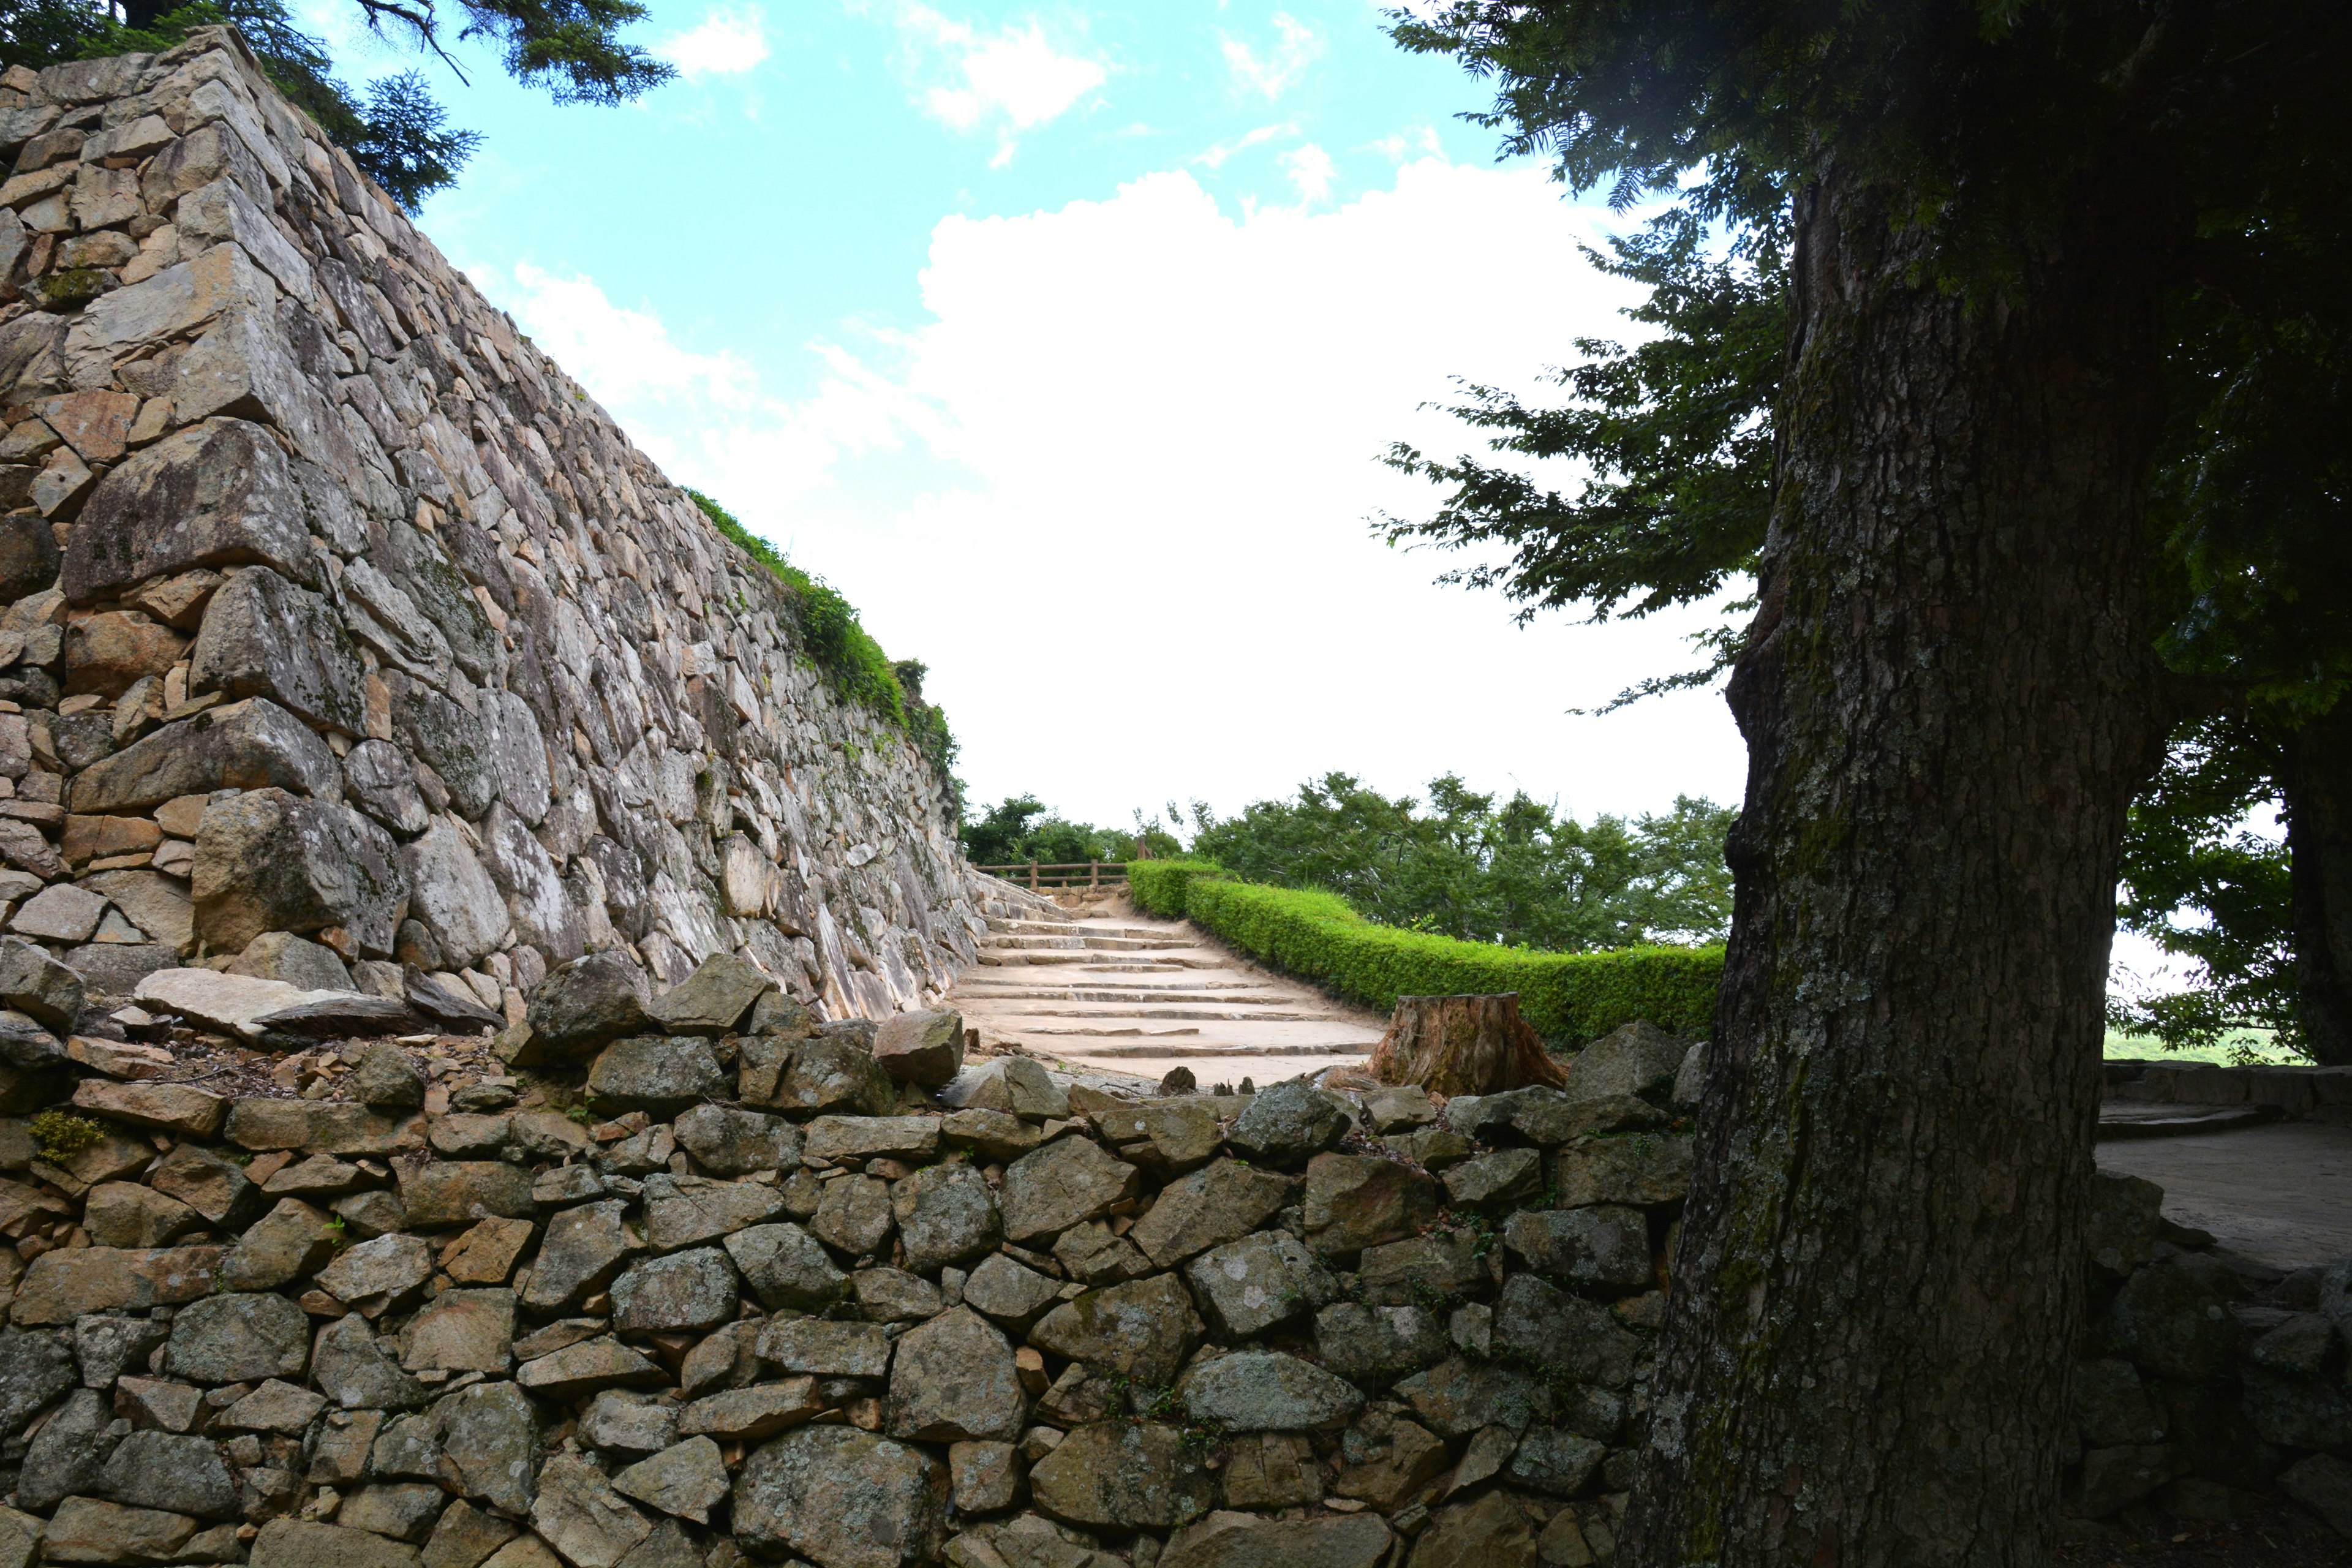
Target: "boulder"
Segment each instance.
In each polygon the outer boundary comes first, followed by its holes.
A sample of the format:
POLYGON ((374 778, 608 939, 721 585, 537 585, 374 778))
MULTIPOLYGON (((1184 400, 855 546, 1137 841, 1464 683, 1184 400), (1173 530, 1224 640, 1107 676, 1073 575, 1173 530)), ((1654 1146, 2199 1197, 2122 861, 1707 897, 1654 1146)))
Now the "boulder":
POLYGON ((821 1037, 795 1041, 764 1037, 744 1044, 739 1069, 739 1095, 747 1103, 792 1111, 843 1114, 846 1119, 869 1118, 893 1120, 898 1091, 868 1049, 852 1038, 821 1037))
POLYGON ((1305 1244, 1285 1231, 1258 1232, 1204 1253, 1186 1264, 1183 1273, 1194 1299, 1213 1331, 1226 1339, 1245 1340, 1313 1312, 1339 1294, 1338 1282, 1305 1244))
POLYGON ((883 1021, 877 1032, 873 1055, 894 1082, 937 1089, 952 1081, 963 1065, 964 1028, 961 1015, 951 1011, 926 1011, 898 1015, 883 1021))
POLYGON ((703 1247, 641 1261, 625 1271, 611 1287, 613 1326, 621 1332, 708 1331, 734 1320, 738 1303, 737 1271, 726 1252, 719 1247, 703 1247))
POLYGON ((940 1101, 952 1108, 993 1110, 1033 1119, 1059 1120, 1070 1115, 1069 1098, 1039 1063, 1024 1057, 999 1057, 963 1069, 938 1094, 940 1101))
POLYGON ((1154 1386, 1171 1384, 1205 1329, 1180 1279, 1173 1274, 1160 1274, 1129 1283, 1089 1290, 1055 1307, 1030 1331, 1030 1342, 1055 1354, 1086 1363, 1094 1372, 1119 1374, 1137 1384, 1154 1386))
POLYGON ((1291 1179, 1229 1159, 1222 1159, 1166 1185, 1151 1207, 1133 1227, 1129 1237, 1158 1267, 1168 1268, 1204 1250, 1250 1235, 1290 1200, 1294 1189, 1291 1179))
MULTIPOLYGON (((501 945, 511 927, 502 895, 459 829, 446 817, 437 817, 422 835, 399 847, 397 859, 409 887, 409 913, 430 934, 442 964, 453 971, 469 966, 501 945)), ((553 1051, 552 1034, 534 1020, 532 1044, 542 1052, 553 1051)), ((610 964, 635 971, 625 957, 604 954, 610 964)), ((558 1056, 545 1055, 537 1059, 564 1059, 558 1056)))
POLYGON ((1657 1097, 1670 1092, 1690 1047, 1685 1043, 1646 1022, 1637 1020, 1622 1026, 1586 1047, 1568 1062, 1562 1092, 1569 1100, 1597 1100, 1612 1096, 1657 1097))
POLYGON ((114 1082, 87 1078, 77 1086, 72 1102, 79 1109, 126 1124, 173 1133, 181 1138, 208 1139, 218 1135, 226 1117, 230 1102, 225 1097, 190 1085, 139 1082, 114 1082))
POLYGON ((1173 1174, 1201 1165, 1214 1156, 1223 1139, 1218 1103, 1211 1097, 1189 1095, 1178 1098, 1156 1100, 1136 1107, 1119 1107, 1097 1113, 1097 1126, 1118 1145, 1122 1157, 1151 1170, 1173 1174))
POLYGON ((763 1307, 772 1310, 820 1310, 842 1298, 848 1279, 833 1262, 824 1247, 796 1224, 780 1223, 755 1226, 726 1235, 723 1243, 744 1281, 763 1307))
POLYGON ((1538 1568, 1535 1530, 1516 1502, 1503 1491, 1489 1491, 1468 1502, 1444 1509, 1433 1516, 1427 1528, 1415 1542, 1409 1568, 1538 1568))
POLYGON ((412 1372, 437 1371, 502 1375, 511 1367, 516 1309, 514 1292, 500 1289, 451 1289, 441 1292, 420 1310, 404 1332, 403 1367, 412 1372))
POLYGON ((37 1412, 74 1385, 78 1380, 75 1359, 63 1334, 11 1329, 0 1330, 0 1433, 13 1437, 37 1412))
POLYGON ((719 952, 704 960, 686 981, 646 1003, 647 1015, 661 1032, 677 1036, 700 1036, 716 1038, 740 1030, 762 995, 779 989, 774 979, 740 956, 719 952))
POLYGON ((44 948, 18 937, 0 938, 0 1003, 24 1013, 54 1030, 68 1031, 74 1028, 85 1002, 85 986, 76 971, 52 958, 44 948))
POLYGON ((1346 1102, 1302 1079, 1292 1079, 1260 1090, 1229 1130, 1226 1141, 1234 1152, 1256 1163, 1294 1169, 1338 1143, 1349 1129, 1350 1121, 1346 1102))
POLYGON ((1294 1521, 1272 1520, 1244 1512, 1220 1511, 1210 1514, 1171 1537, 1160 1558, 1160 1568, 1379 1568, 1394 1540, 1385 1521, 1371 1513, 1294 1521))
POLYGON ((614 1039, 644 1032, 648 1023, 649 987, 643 971, 623 954, 608 952, 590 954, 552 970, 530 997, 528 1015, 530 1062, 517 1058, 517 1065, 583 1059, 614 1039))
POLYGON ((327 600, 265 567, 236 573, 210 599, 194 648, 189 677, 191 690, 218 690, 230 700, 266 697, 314 725, 357 739, 365 735, 364 673, 356 647, 327 600))
POLYGON ((32 1261, 17 1287, 10 1321, 20 1326, 66 1325, 87 1314, 192 1302, 207 1297, 214 1289, 224 1248, 199 1246, 152 1250, 93 1247, 49 1251, 32 1261))
POLYGON ((1016 1438, 1023 1430, 1028 1406, 1018 1375, 1013 1346, 998 1330, 969 1309, 957 1308, 911 1329, 898 1341, 893 1355, 885 1425, 893 1436, 933 1442, 1016 1438))
POLYGON ((514 1382, 496 1381, 477 1384, 445 1396, 432 1407, 440 1454, 435 1478, 461 1495, 519 1516, 531 1510, 541 1448, 539 1410, 514 1382))
POLYGON ((537 1313, 552 1314, 576 1307, 615 1278, 629 1257, 644 1245, 622 1221, 627 1205, 620 1200, 606 1200, 563 1210, 551 1218, 521 1301, 537 1313))
POLYGON ((1043 1512, 1071 1524, 1090 1528, 1171 1530, 1188 1523, 1206 1512, 1215 1499, 1215 1479, 1202 1456, 1188 1448, 1179 1429, 1158 1423, 1115 1421, 1080 1426, 1033 1468, 1030 1478, 1033 1500, 1043 1512))
POLYGON ((1505 1246, 1528 1268, 1580 1287, 1608 1289, 1641 1289, 1654 1283, 1647 1220, 1640 1210, 1606 1205, 1560 1211, 1522 1210, 1511 1215, 1504 1226, 1505 1246))
MULTIPOLYGON (((414 1148, 422 1130, 417 1118, 395 1119, 358 1105, 273 1099, 245 1099, 232 1103, 224 1131, 227 1140, 253 1152, 285 1150, 314 1154, 350 1156, 385 1156, 405 1148, 414 1148)), ((173 971, 173 975, 208 973, 202 971, 173 971)), ((275 983, 245 981, 245 984, 268 985, 275 983)))
POLYGON ((689 1108, 725 1096, 729 1082, 708 1044, 698 1038, 639 1036, 616 1040, 597 1056, 589 1072, 588 1086, 599 1110, 616 1115, 635 1110, 666 1121, 689 1108))
POLYGON ((759 1441, 811 1419, 827 1408, 827 1402, 819 1395, 817 1379, 804 1375, 730 1390, 694 1401, 681 1412, 678 1431, 683 1435, 707 1435, 723 1442, 759 1441))
POLYGON ((1437 1311, 1419 1305, 1375 1305, 1341 1300, 1321 1310, 1315 1321, 1318 1356, 1327 1368, 1354 1383, 1377 1384, 1434 1364, 1448 1356, 1451 1349, 1443 1318, 1437 1311))
POLYGON ((2107 1310, 2104 1336, 2110 1350, 2159 1377, 2192 1383, 2230 1376, 2244 1333, 2231 1310, 2234 1290, 2226 1268, 2216 1260, 2189 1255, 2160 1259, 2133 1272, 2107 1310))
POLYGON ((1138 1168, 1117 1160, 1087 1138, 1065 1136, 1021 1158, 1006 1169, 999 1196, 1006 1237, 1018 1244, 1051 1237, 1077 1224, 1108 1215, 1112 1205, 1135 1196, 1140 1184, 1138 1168))
POLYGON ((294 1302, 280 1295, 256 1292, 213 1295, 188 1306, 174 1318, 169 1340, 170 1364, 174 1374, 199 1383, 220 1384, 260 1381, 274 1377, 300 1381, 310 1363, 310 1325, 305 1312, 294 1302))
POLYGON ((341 927, 364 953, 379 957, 392 952, 394 931, 407 908, 411 886, 397 847, 385 829, 339 804, 304 798, 277 787, 264 787, 216 803, 205 812, 196 837, 193 894, 196 933, 215 950, 239 951, 264 931, 283 931, 302 934, 341 927))
POLYGON ((1561 1292, 1536 1277, 1522 1272, 1507 1279, 1495 1306, 1493 1324, 1495 1351, 1576 1381, 1620 1389, 1631 1382, 1640 1342, 1599 1303, 1561 1292))
POLYGON ((341 958, 328 947, 288 931, 267 931, 252 940, 228 968, 227 973, 285 983, 303 991, 348 991, 352 988, 350 972, 341 958))
POLYGON ((936 1154, 940 1124, 936 1119, 919 1116, 874 1115, 870 1116, 826 1115, 818 1117, 806 1125, 803 1154, 806 1159, 842 1162, 884 1157, 927 1163, 936 1154))
POLYGON ((69 810, 79 815, 138 814, 177 798, 220 790, 278 788, 300 795, 332 801, 341 792, 340 770, 331 750, 298 718, 268 700, 258 698, 218 708, 171 723, 77 773, 67 793, 69 810))
POLYGON ((335 1517, 342 1525, 392 1539, 414 1542, 425 1539, 447 1499, 438 1485, 424 1482, 394 1482, 377 1481, 361 1489, 343 1501, 335 1517))
POLYGON ((1006 1510, 1017 1500, 1025 1471, 1013 1444, 982 1439, 951 1443, 948 1452, 952 1500, 958 1513, 982 1514, 1006 1510))
POLYGON ((982 1173, 965 1163, 952 1162, 925 1168, 895 1184, 888 1193, 891 1208, 905 1252, 905 1267, 919 1274, 935 1274, 941 1267, 966 1263, 994 1249, 1003 1237, 1003 1225, 994 1194, 982 1173))
POLYGON ((735 1232, 781 1216, 784 1201, 772 1186, 752 1182, 721 1182, 656 1172, 645 1179, 646 1237, 656 1251, 666 1252, 719 1239, 735 1232))
POLYGON ((1435 1178, 1400 1163, 1378 1157, 1326 1153, 1309 1162, 1303 1205, 1307 1243, 1327 1258, 1345 1259, 1368 1247, 1413 1236, 1435 1221, 1443 1193, 1435 1178))
POLYGON ((719 1445, 707 1436, 698 1436, 688 1438, 616 1473, 612 1485, 620 1493, 671 1515, 708 1524, 710 1509, 730 1496, 730 1482, 719 1445))
POLYGON ((317 582, 317 563, 299 489, 283 451, 261 426, 237 418, 215 418, 182 428, 118 464, 100 480, 84 506, 65 554, 60 585, 72 604, 89 604, 156 576, 201 568, 257 563, 306 586, 317 582))
POLYGON ((131 1432, 114 1450, 102 1469, 99 1484, 101 1494, 119 1501, 132 1502, 207 1519, 234 1519, 237 1512, 236 1485, 214 1442, 205 1437, 156 1431, 131 1432))
POLYGON ((798 1128, 782 1118, 723 1105, 701 1104, 683 1111, 674 1121, 675 1139, 704 1171, 715 1176, 732 1177, 766 1170, 792 1171, 801 1163, 801 1137, 798 1128))
POLYGON ((1195 1362, 1176 1383, 1177 1393, 1194 1419, 1220 1424, 1235 1432, 1295 1431, 1331 1428, 1345 1425, 1363 1407, 1364 1395, 1349 1383, 1297 1357, 1272 1351, 1243 1351, 1195 1362))
POLYGON ((1530 1430, 1519 1442, 1504 1473, 1513 1484, 1563 1499, 1581 1492, 1601 1467, 1608 1452, 1602 1441, 1555 1426, 1530 1430))
POLYGON ((90 1190, 86 1199, 83 1223, 94 1243, 101 1247, 142 1248, 161 1247, 190 1232, 205 1228, 207 1222, 191 1207, 147 1186, 128 1183, 106 1183, 90 1190))
POLYGON ((997 1251, 981 1261, 971 1271, 963 1287, 963 1303, 1009 1328, 1024 1331, 1060 1299, 1057 1283, 997 1251))
POLYGON ((610 1388, 659 1386, 668 1380, 661 1366, 608 1335, 583 1341, 525 1362, 517 1371, 515 1382, 520 1388, 549 1400, 565 1403, 610 1388))
POLYGON ((353 1314, 330 1322, 319 1331, 312 1358, 313 1381, 319 1392, 339 1409, 349 1411, 416 1409, 427 1405, 431 1397, 425 1385, 395 1365, 381 1350, 367 1321, 353 1314))
POLYGON ((1560 1149, 1552 1156, 1552 1179, 1558 1205, 1565 1209, 1600 1205, 1643 1206, 1677 1202, 1686 1194, 1693 1171, 1694 1145, 1690 1137, 1643 1132, 1593 1139, 1560 1149))
POLYGON ((824 1377, 881 1378, 887 1373, 894 1344, 884 1325, 778 1316, 761 1331, 758 1343, 759 1358, 786 1372, 824 1377))
MULTIPOLYGON (((65 1498, 43 1535, 44 1561, 53 1563, 161 1563, 173 1562, 200 1527, 197 1518, 151 1508, 129 1507, 89 1497, 65 1498)), ((290 1561, 280 1557, 274 1568, 293 1568, 290 1561)), ((250 1562, 272 1568, 257 1552, 250 1562)), ((406 1563, 414 1568, 413 1553, 406 1563)))
POLYGON ((560 1453, 542 1468, 530 1518, 538 1534, 576 1568, 616 1568, 652 1531, 652 1524, 623 1498, 591 1462, 575 1456, 560 1453))
POLYGON ((1475 1236, 1459 1231, 1434 1230, 1426 1235, 1366 1248, 1358 1262, 1358 1279, 1363 1301, 1379 1305, 1423 1304, 1486 1292, 1494 1280, 1488 1258, 1480 1255, 1475 1236))
POLYGON ((383 740, 367 740, 352 747, 342 760, 344 785, 353 805, 405 839, 424 832, 434 822, 417 786, 415 767, 394 744, 383 740))
POLYGON ((944 1534, 949 1480, 944 1466, 920 1448, 846 1426, 803 1427, 772 1439, 747 1458, 733 1488, 731 1516, 735 1536, 743 1546, 767 1556, 796 1553, 824 1568, 914 1568, 935 1558, 944 1534))

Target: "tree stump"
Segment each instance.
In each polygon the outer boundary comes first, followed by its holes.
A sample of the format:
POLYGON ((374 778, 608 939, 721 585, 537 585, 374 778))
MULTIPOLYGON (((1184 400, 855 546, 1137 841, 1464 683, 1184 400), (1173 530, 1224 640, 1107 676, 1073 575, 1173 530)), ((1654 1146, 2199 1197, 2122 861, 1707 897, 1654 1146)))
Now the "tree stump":
POLYGON ((1563 1068, 1546 1052, 1539 1037, 1520 1017, 1517 994, 1398 997, 1389 1027, 1370 1056, 1372 1075, 1386 1085, 1420 1084, 1433 1095, 1487 1094, 1534 1084, 1559 1087, 1566 1081, 1563 1068))

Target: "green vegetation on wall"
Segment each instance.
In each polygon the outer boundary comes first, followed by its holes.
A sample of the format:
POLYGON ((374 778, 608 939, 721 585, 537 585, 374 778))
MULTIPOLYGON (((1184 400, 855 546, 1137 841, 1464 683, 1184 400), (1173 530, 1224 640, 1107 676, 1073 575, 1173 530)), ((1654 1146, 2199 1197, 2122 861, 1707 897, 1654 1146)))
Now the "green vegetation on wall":
POLYGON ((803 649, 839 695, 862 705, 900 728, 950 785, 956 743, 940 710, 922 700, 920 687, 928 667, 916 660, 891 661, 877 641, 863 628, 856 611, 836 589, 790 563, 779 551, 751 531, 713 499, 690 488, 685 491, 723 536, 748 552, 792 592, 803 649))
POLYGON ((1523 1017, 1555 1046, 1579 1047, 1637 1018, 1685 1037, 1709 1033, 1725 956, 1721 947, 1638 946, 1592 952, 1551 952, 1470 942, 1374 924, 1331 893, 1270 887, 1231 879, 1212 861, 1141 861, 1129 866, 1129 892, 1139 908, 1165 918, 1188 918, 1255 958, 1364 1005, 1386 1012, 1400 995, 1518 993, 1523 1017))

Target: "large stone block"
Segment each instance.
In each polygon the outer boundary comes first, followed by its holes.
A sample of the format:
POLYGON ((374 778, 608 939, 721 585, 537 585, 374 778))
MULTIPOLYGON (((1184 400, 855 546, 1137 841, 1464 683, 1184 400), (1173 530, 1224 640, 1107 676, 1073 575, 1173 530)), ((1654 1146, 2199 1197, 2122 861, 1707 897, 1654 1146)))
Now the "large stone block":
POLYGON ((842 1426, 819 1426, 798 1429, 768 1442, 747 1459, 734 1486, 731 1521, 741 1543, 769 1557, 797 1553, 825 1568, 914 1568, 935 1558, 944 1531, 950 1478, 944 1465, 917 1447, 842 1426))
POLYGON ((355 647, 324 597, 298 586, 268 568, 254 567, 236 573, 211 598, 194 647, 190 676, 192 690, 219 690, 231 699, 267 697, 307 721, 358 739, 365 733, 364 673, 355 647))
MULTIPOLYGON (((161 574, 243 563, 261 563, 300 584, 315 584, 318 571, 299 491, 285 455, 264 429, 243 419, 222 418, 186 427, 129 458, 104 477, 83 507, 66 552, 61 584, 72 604, 88 604, 161 574)), ((105 297, 119 300, 135 288, 105 297)))
POLYGON ((396 851, 409 887, 409 913, 426 927, 440 948, 443 963, 452 969, 467 967, 502 944, 510 928, 504 901, 497 887, 457 826, 445 818, 437 820, 420 837, 396 851))
POLYGON ((173 799, 227 788, 254 789, 275 787, 321 799, 340 798, 341 770, 329 746, 292 714, 268 700, 257 698, 170 724, 77 773, 67 795, 69 810, 85 815, 147 812, 173 799))
POLYGON ((382 827, 341 805, 302 798, 278 788, 264 788, 217 803, 205 812, 196 839, 193 889, 197 934, 216 951, 237 952, 266 931, 308 933, 340 926, 370 956, 389 956, 397 922, 407 913, 411 889, 399 848, 382 827))

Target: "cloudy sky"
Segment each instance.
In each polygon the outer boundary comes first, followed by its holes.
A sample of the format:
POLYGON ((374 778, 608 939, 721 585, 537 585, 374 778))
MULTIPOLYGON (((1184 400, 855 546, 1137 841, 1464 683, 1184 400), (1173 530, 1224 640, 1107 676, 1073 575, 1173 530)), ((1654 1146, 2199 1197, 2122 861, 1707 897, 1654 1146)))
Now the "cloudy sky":
MULTIPOLYGON (((1423 407, 1457 376, 1529 386, 1584 333, 1615 334, 1625 297, 1579 254, 1618 220, 1568 199, 1539 166, 1495 163, 1492 134, 1459 121, 1484 96, 1451 64, 1400 54, 1369 0, 1177 0, 1012 7, 986 0, 793 0, 766 6, 656 0, 637 37, 680 67, 680 79, 627 109, 557 108, 504 80, 487 54, 457 51, 474 83, 434 73, 457 121, 487 136, 462 184, 425 206, 424 228, 682 481, 704 489, 851 599, 892 656, 920 658, 962 743, 960 771, 978 802, 1029 790, 1076 816, 1115 823, 1175 797, 1232 810, 1335 768, 1402 793, 1449 769, 1486 789, 1522 788, 1580 814, 1664 809, 1678 792, 1737 799, 1742 752, 1718 696, 1693 693, 1596 720, 1570 714, 1682 659, 1693 621, 1591 628, 1554 616, 1521 630, 1500 597, 1432 584, 1449 561, 1382 545, 1369 520, 1432 499, 1377 462, 1391 440, 1459 450, 1453 421, 1423 407)), ((410 64, 352 35, 349 0, 309 0, 352 79, 410 64)))

